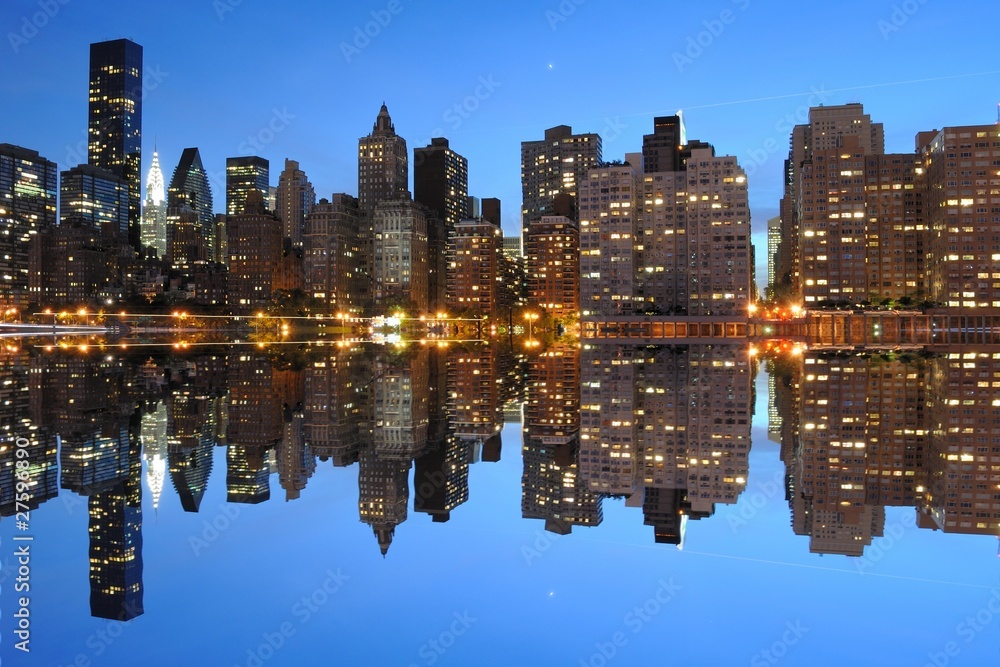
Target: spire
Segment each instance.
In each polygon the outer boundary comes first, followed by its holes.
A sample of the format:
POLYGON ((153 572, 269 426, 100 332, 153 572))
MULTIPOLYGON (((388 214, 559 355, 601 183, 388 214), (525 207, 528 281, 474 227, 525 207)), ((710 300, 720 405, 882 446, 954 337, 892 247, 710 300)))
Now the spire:
POLYGON ((383 103, 373 126, 373 134, 384 134, 395 135, 395 129, 388 111, 386 104, 383 101, 383 103))
POLYGON ((159 205, 165 201, 165 187, 163 174, 160 167, 158 159, 158 153, 154 150, 152 162, 147 178, 146 195, 147 201, 151 200, 155 204, 159 205))

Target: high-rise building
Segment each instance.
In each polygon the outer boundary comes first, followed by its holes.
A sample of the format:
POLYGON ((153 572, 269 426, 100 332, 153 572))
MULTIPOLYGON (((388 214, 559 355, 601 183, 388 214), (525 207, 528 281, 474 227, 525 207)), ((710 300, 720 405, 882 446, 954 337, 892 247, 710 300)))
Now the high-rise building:
POLYGON ((428 286, 430 309, 436 309, 444 305, 446 299, 447 249, 450 231, 462 220, 467 218, 466 210, 468 205, 468 166, 466 158, 453 151, 446 138, 433 138, 428 146, 414 149, 414 200, 428 208, 432 215, 428 216, 428 286))
POLYGON ((29 295, 29 247, 32 237, 56 224, 58 177, 56 164, 42 157, 35 151, 8 144, 0 144, 0 303, 5 308, 14 307, 23 308, 33 299, 29 295))
POLYGON ((158 153, 154 151, 152 162, 147 178, 146 189, 146 195, 142 211, 141 234, 141 245, 145 248, 154 248, 158 257, 163 257, 166 252, 166 229, 167 203, 164 177, 159 164, 158 153))
POLYGON ((492 223, 481 220, 463 220, 454 226, 448 240, 447 303, 448 310, 466 312, 471 316, 483 316, 498 317, 500 304, 498 297, 502 275, 500 268, 502 258, 502 231, 492 223))
POLYGON ((433 138, 428 146, 414 149, 414 185, 413 196, 414 200, 435 212, 440 220, 450 228, 466 217, 468 190, 468 160, 450 148, 448 140, 444 138, 433 138))
POLYGON ((112 172, 89 165, 80 165, 61 173, 60 200, 60 223, 81 225, 97 231, 110 240, 125 240, 128 229, 128 185, 112 172))
POLYGON ((682 159, 681 155, 682 147, 687 144, 686 132, 682 115, 678 112, 676 116, 654 117, 654 134, 644 135, 642 153, 643 163, 640 168, 647 173, 664 172, 676 172, 682 170, 682 159))
POLYGON ((204 246, 209 254, 206 259, 215 261, 215 216, 211 188, 197 148, 185 148, 169 184, 167 202, 167 224, 168 230, 186 205, 196 214, 199 234, 204 237, 204 246))
POLYGON ((283 237, 291 239, 293 246, 298 247, 302 245, 302 238, 304 221, 312 209, 316 202, 315 190, 304 172, 300 169, 297 161, 286 159, 284 169, 279 177, 279 183, 276 193, 276 204, 275 213, 283 222, 283 237))
POLYGON ((929 236, 926 255, 929 298, 948 307, 977 308, 1000 308, 1000 275, 997 268, 1000 257, 1000 171, 996 168, 1000 162, 1000 125, 947 127, 939 131, 919 133, 916 145, 923 159, 922 168, 928 185, 925 206, 929 236))
POLYGON ((498 227, 502 227, 501 200, 498 198, 485 198, 481 200, 481 216, 471 216, 474 217, 480 217, 490 222, 498 227))
POLYGON ((228 218, 227 232, 229 257, 229 303, 235 309, 249 309, 265 304, 271 297, 274 279, 283 255, 281 221, 265 207, 263 197, 253 190, 248 195, 244 213, 228 218))
POLYGON ((551 207, 555 196, 562 193, 576 196, 578 188, 585 179, 588 171, 602 163, 602 139, 597 133, 573 134, 571 127, 563 125, 547 129, 542 140, 521 142, 522 202, 522 231, 526 229, 529 222, 544 215, 554 213, 551 207))
MULTIPOLYGON (((803 296, 804 281, 809 278, 802 275, 801 263, 806 256, 801 245, 807 235, 800 228, 800 217, 808 212, 814 216, 825 211, 828 204, 836 205, 839 209, 833 212, 840 214, 840 194, 834 194, 838 202, 826 202, 828 194, 816 180, 812 180, 814 191, 806 193, 803 188, 802 172, 804 163, 812 158, 814 151, 836 151, 843 146, 846 137, 857 137, 856 152, 862 155, 880 155, 884 153, 884 131, 881 123, 872 123, 870 115, 865 114, 861 103, 851 103, 846 105, 814 107, 809 110, 809 123, 793 127, 788 161, 786 165, 785 188, 781 206, 781 216, 783 228, 780 255, 783 259, 780 273, 786 274, 796 296, 803 296), (786 245, 791 245, 792 252, 786 252, 786 245)), ((814 262, 817 254, 808 255, 814 262)), ((830 218, 838 221, 843 218, 830 218)), ((861 164, 858 171, 865 167, 861 164)))
POLYGON ((528 302, 544 309, 556 317, 575 315, 580 311, 580 236, 578 224, 564 216, 544 216, 537 220, 530 222, 526 236, 526 269, 528 285, 528 302))
POLYGON ((782 227, 780 216, 776 216, 768 220, 767 233, 768 263, 767 286, 775 286, 778 268, 780 262, 779 253, 781 242, 782 227))
POLYGON ((269 163, 267 159, 256 156, 226 158, 226 215, 235 215, 243 212, 248 192, 253 189, 260 191, 266 200, 269 195, 269 163))
MULTIPOLYGON (((920 301, 926 297, 925 253, 927 248, 928 229, 926 224, 925 183, 921 158, 913 154, 866 155, 865 166, 866 220, 866 237, 865 252, 868 270, 868 300, 876 303, 886 299, 920 301)), ((995 182, 1000 185, 1000 177, 995 182)))
POLYGON ((626 316, 635 313, 637 250, 637 234, 642 213, 639 199, 641 187, 640 174, 629 163, 621 165, 610 165, 590 170, 579 186, 580 244, 580 295, 581 313, 583 317, 626 316))
POLYGON ((90 44, 88 164, 113 172, 127 184, 127 242, 135 248, 140 248, 141 154, 142 101, 143 95, 143 49, 128 38, 90 44))
POLYGON ((428 282, 427 215, 425 208, 408 199, 384 200, 376 206, 372 219, 373 247, 372 276, 374 280, 374 304, 379 311, 398 305, 418 312, 427 312, 429 305, 428 282))
POLYGON ((365 307, 371 288, 367 275, 362 271, 367 264, 363 257, 365 247, 361 238, 362 225, 365 220, 360 210, 357 198, 344 194, 334 194, 331 201, 322 198, 306 217, 303 236, 305 289, 307 293, 320 301, 328 312, 360 314, 365 307))
POLYGON ((359 201, 361 209, 370 214, 380 202, 405 196, 408 192, 408 155, 405 139, 397 135, 386 105, 383 103, 370 134, 359 139, 358 183, 359 201))

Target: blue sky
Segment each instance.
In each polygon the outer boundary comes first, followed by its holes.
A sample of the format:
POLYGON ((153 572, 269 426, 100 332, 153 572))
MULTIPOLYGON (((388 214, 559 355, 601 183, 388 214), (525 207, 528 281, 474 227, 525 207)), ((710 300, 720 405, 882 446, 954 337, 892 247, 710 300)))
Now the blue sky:
MULTIPOLYGON (((996 117, 1000 68, 994 49, 998 7, 983 2, 918 0, 851 0, 835 3, 766 3, 761 0, 716 0, 694 3, 589 0, 480 2, 389 0, 342 3, 301 0, 289 5, 250 0, 182 0, 166 3, 7 0, 0 9, 4 38, 0 46, 0 140, 35 149, 64 168, 85 158, 88 44, 126 36, 144 45, 147 87, 144 108, 144 177, 156 141, 168 179, 184 147, 199 146, 206 169, 219 175, 228 156, 255 153, 269 159, 274 183, 286 157, 298 160, 321 196, 357 190, 356 141, 369 131, 383 99, 411 150, 441 133, 469 160, 471 194, 502 199, 506 233, 517 231, 520 205, 519 142, 540 138, 545 128, 560 124, 603 134, 607 160, 638 150, 654 116, 685 110, 689 137, 712 142, 720 154, 736 154, 750 174, 750 196, 760 264, 766 220, 776 214, 790 126, 804 119, 808 104, 861 101, 875 120, 885 123, 887 151, 911 152, 916 131, 952 125, 992 122, 996 117)), ((216 210, 223 211, 224 194, 214 183, 216 210)))

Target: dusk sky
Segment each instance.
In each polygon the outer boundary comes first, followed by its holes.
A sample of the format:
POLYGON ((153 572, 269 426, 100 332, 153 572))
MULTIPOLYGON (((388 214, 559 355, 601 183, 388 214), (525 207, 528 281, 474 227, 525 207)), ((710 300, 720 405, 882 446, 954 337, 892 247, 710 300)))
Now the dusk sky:
POLYGON ((764 231, 781 195, 781 174, 792 124, 805 121, 808 105, 862 102, 875 122, 884 122, 887 152, 912 152, 915 132, 946 126, 990 122, 996 119, 1000 70, 995 53, 996 4, 915 0, 848 0, 836 3, 766 3, 761 0, 609 3, 604 0, 522 1, 470 3, 381 0, 345 4, 303 0, 287 5, 250 0, 180 0, 168 3, 7 0, 2 7, 0 140, 34 149, 64 168, 86 161, 88 44, 127 36, 144 47, 146 90, 143 112, 143 182, 155 142, 168 181, 184 147, 197 146, 212 180, 216 211, 224 211, 224 159, 252 153, 270 159, 273 185, 286 157, 298 160, 321 198, 336 192, 357 193, 357 139, 368 133, 383 100, 410 151, 441 135, 469 161, 470 195, 501 198, 507 235, 518 231, 520 203, 520 141, 539 139, 546 128, 561 124, 602 135, 607 161, 639 149, 654 116, 684 111, 689 137, 714 143, 718 154, 735 154, 748 172, 758 265, 766 264, 764 231))

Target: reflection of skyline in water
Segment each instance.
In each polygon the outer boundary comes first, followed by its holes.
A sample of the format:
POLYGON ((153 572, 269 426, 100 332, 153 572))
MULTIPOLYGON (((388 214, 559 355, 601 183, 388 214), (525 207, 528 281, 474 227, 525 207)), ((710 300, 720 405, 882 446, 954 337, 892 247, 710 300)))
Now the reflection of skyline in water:
MULTIPOLYGON (((142 613, 142 484, 154 510, 170 502, 188 512, 201 512, 205 489, 224 482, 230 503, 255 504, 269 501, 274 483, 287 503, 301 497, 318 465, 358 466, 358 518, 371 527, 373 542, 387 556, 398 526, 417 512, 443 524, 470 499, 469 468, 501 459, 504 416, 523 415, 521 514, 556 534, 603 524, 605 499, 624 497, 629 513, 651 528, 654 542, 679 545, 698 520, 710 520, 719 505, 736 505, 748 482, 755 375, 759 364, 746 347, 702 345, 634 348, 603 344, 583 347, 556 344, 526 360, 499 346, 412 347, 386 355, 369 349, 312 348, 306 354, 272 358, 249 350, 185 357, 96 359, 60 354, 29 356, 25 351, 2 358, 0 511, 4 517, 14 514, 13 437, 29 438, 32 508, 67 492, 89 499, 91 614, 125 621, 142 613), (225 472, 212 468, 216 446, 225 446, 225 472)), ((913 507, 918 527, 952 533, 996 535, 1000 526, 1000 416, 1000 353, 963 348, 930 357, 813 353, 769 360, 769 434, 780 445, 793 532, 809 537, 810 552, 859 556, 885 528, 885 507, 913 507)))

